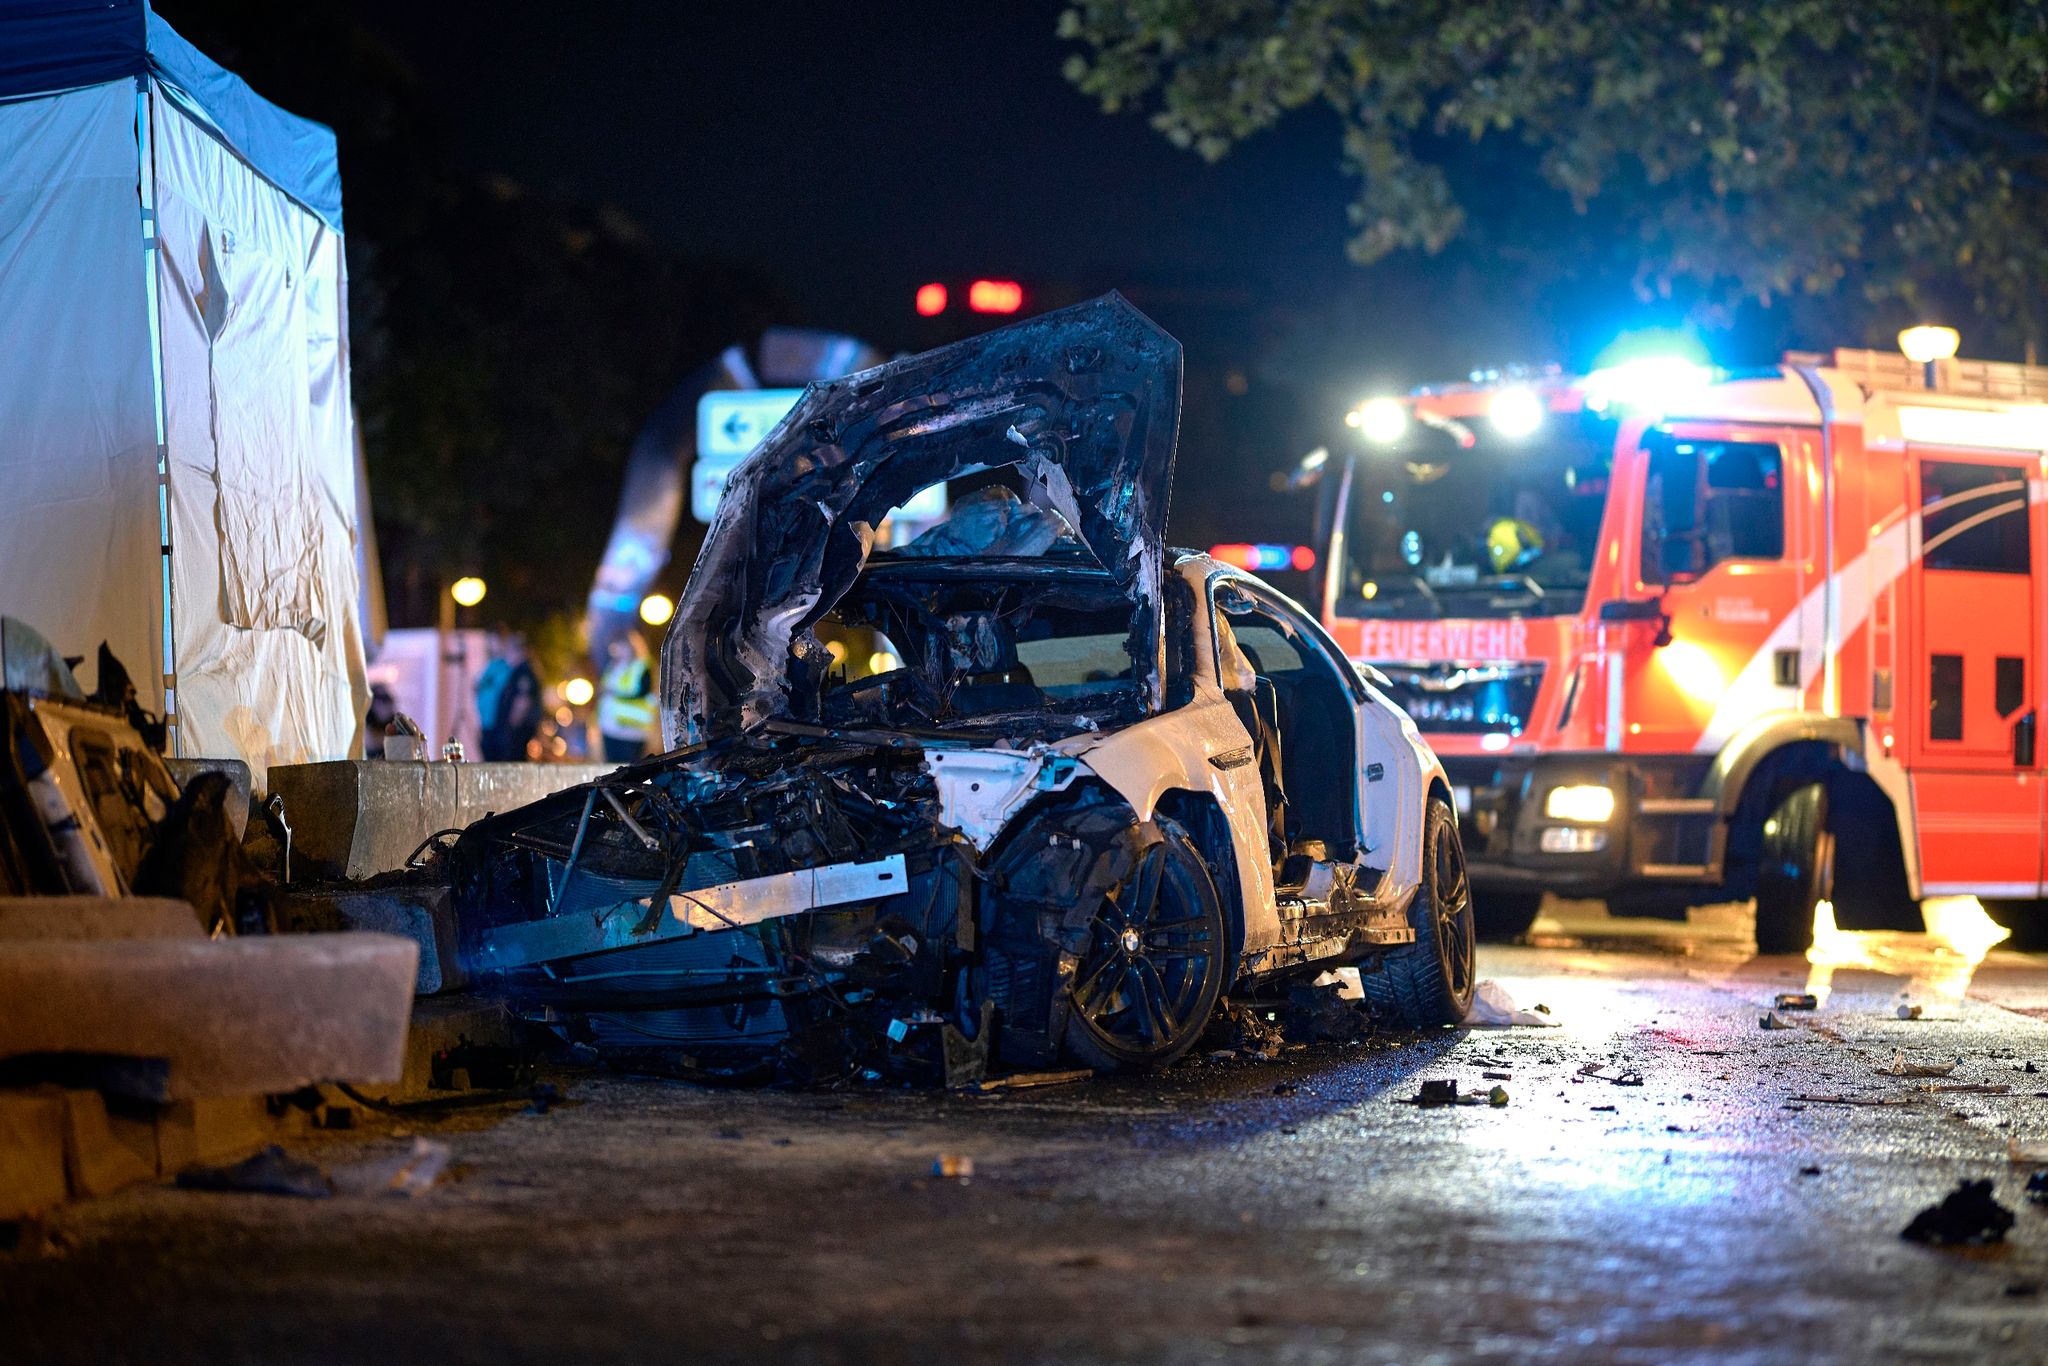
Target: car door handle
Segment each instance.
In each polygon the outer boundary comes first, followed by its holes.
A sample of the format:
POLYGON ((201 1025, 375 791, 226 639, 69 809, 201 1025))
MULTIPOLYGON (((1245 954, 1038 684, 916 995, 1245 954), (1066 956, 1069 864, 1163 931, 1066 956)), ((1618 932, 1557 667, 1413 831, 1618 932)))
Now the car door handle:
POLYGON ((2031 709, 2013 725, 2013 752, 2015 767, 2030 768, 2035 765, 2036 745, 2036 715, 2031 709))

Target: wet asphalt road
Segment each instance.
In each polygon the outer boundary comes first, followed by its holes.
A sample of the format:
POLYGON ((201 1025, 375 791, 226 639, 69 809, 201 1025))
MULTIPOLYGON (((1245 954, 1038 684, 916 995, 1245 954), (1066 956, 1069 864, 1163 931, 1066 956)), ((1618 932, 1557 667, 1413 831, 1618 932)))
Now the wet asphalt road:
MULTIPOLYGON (((1553 907, 1530 946, 1482 950, 1482 973, 1555 1012, 1558 1029, 1464 1030, 1300 1049, 1271 1062, 1201 1061, 1152 1079, 1095 1082, 997 1098, 890 1093, 738 1094, 615 1079, 577 1080, 573 1108, 464 1121, 436 1132, 458 1151, 458 1178, 419 1198, 307 1200, 141 1189, 65 1212, 44 1252, 0 1258, 0 1359, 11 1362, 1134 1361, 2048 1361, 2048 1209, 2026 1204, 2007 1140, 2048 1142, 2048 959, 1994 950, 1985 958, 1967 915, 1945 917, 1945 935, 1828 935, 1813 962, 1753 958, 1739 909, 1708 912, 1687 928, 1553 907), (1911 1215, 1965 1177, 1990 1177, 2019 1220, 2005 1245, 1988 1250, 1932 1251, 1897 1237, 1911 1215), (1420 1110, 1400 1102, 1428 1078, 1484 1089, 1486 1070, 1511 1072, 1508 1107, 1420 1110), (1826 999, 1791 1030, 1757 1025, 1775 992, 1811 988, 1826 999), (1934 1082, 1879 1074, 1900 1056, 1959 1067, 1934 1082), (1640 1088, 1574 1077, 1590 1061, 1641 1071, 1640 1088), (928 1175, 940 1153, 972 1157, 970 1181, 928 1175), (1926 1018, 1898 1020, 1902 992, 1926 1018), (2005 1094, 1920 1088, 2003 1085, 2005 1094)), ((360 1135, 308 1150, 328 1161, 399 1147, 398 1139, 360 1135)))

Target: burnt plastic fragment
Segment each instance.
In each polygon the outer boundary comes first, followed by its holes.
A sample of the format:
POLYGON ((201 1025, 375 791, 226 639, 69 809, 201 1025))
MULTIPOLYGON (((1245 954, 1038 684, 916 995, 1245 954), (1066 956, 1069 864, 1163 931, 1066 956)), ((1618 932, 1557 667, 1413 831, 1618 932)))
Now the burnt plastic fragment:
POLYGON ((1992 1194, 1993 1182, 1987 1180, 1961 1181, 1955 1190, 1939 1203, 1921 1210, 1902 1231, 1901 1237, 1907 1240, 1935 1246, 1965 1246, 2002 1242, 2016 1221, 2014 1212, 1996 1201, 1992 1194))

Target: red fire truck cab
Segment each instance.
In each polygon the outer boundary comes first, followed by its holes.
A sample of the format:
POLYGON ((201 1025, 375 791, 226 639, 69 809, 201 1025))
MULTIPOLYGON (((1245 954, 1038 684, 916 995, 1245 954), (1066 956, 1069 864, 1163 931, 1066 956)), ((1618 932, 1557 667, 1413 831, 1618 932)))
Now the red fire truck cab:
POLYGON ((1545 892, 1605 899, 1617 914, 1681 915, 1688 906, 1755 897, 1760 950, 1793 952, 1809 944, 1818 903, 1832 901, 1842 925, 1917 927, 1920 897, 1972 893, 2021 939, 2048 939, 2042 716, 2048 604, 2048 368, 1949 359, 1924 367, 1895 354, 1846 350, 1790 356, 1769 371, 1731 374, 1645 361, 1583 376, 1494 377, 1367 403, 1352 416, 1362 438, 1348 459, 1321 461, 1322 614, 1331 634, 1410 712, 1454 781, 1483 932, 1505 937, 1527 929, 1545 892))

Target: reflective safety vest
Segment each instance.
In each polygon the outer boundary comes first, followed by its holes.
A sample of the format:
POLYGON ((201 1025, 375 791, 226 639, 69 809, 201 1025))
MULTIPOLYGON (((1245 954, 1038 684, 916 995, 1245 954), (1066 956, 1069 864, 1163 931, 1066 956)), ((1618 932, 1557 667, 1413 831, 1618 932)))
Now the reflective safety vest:
POLYGON ((635 657, 609 667, 602 676, 598 706, 599 729, 603 734, 626 738, 643 738, 651 732, 654 719, 654 703, 651 671, 648 661, 635 657))

